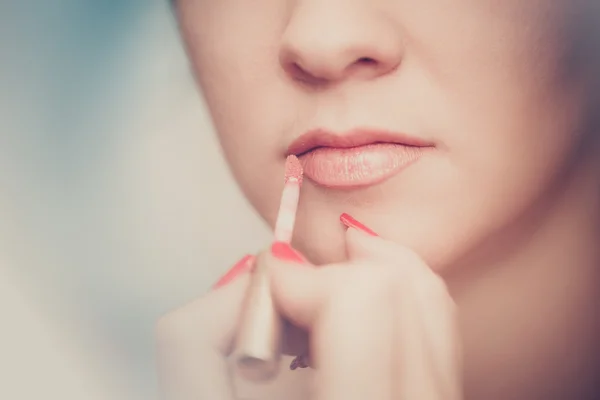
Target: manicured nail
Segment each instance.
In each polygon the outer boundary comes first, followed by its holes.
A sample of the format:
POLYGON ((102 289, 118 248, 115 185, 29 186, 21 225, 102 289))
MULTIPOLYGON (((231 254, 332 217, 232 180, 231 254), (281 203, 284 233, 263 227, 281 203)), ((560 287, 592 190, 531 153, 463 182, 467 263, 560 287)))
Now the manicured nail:
POLYGON ((340 217, 340 221, 348 228, 352 228, 357 229, 372 236, 380 236, 372 230, 349 215, 345 213, 343 213, 340 217))
POLYGON ((282 261, 294 263, 303 263, 307 262, 303 255, 291 247, 288 243, 282 242, 274 242, 271 247, 271 252, 274 257, 282 261))
POLYGON ((251 270, 254 264, 255 256, 251 255, 247 255, 239 261, 213 285, 213 290, 224 286, 236 279, 240 275, 251 270))

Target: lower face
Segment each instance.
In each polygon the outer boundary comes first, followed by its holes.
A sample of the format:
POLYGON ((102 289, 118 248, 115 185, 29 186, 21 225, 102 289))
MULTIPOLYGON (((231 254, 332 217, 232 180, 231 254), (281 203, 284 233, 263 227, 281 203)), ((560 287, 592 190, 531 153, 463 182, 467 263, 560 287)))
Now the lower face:
POLYGON ((251 204, 272 227, 275 223, 282 186, 283 165, 292 145, 308 131, 325 130, 339 139, 353 130, 367 128, 427 144, 408 166, 384 174, 385 145, 370 155, 368 148, 314 150, 301 157, 309 169, 325 170, 327 160, 347 160, 322 176, 309 176, 303 184, 294 244, 316 263, 336 262, 344 259, 343 232, 338 217, 346 211, 382 236, 411 247, 436 269, 446 268, 473 252, 487 239, 507 234, 532 209, 542 207, 568 181, 570 171, 582 160, 582 148, 593 134, 590 120, 594 111, 594 78, 580 58, 588 49, 587 37, 596 35, 588 30, 597 22, 584 20, 592 0, 454 0, 426 0, 418 2, 399 0, 258 0, 179 0, 178 14, 187 49, 232 171, 251 204), (373 178, 353 180, 357 167, 373 178))

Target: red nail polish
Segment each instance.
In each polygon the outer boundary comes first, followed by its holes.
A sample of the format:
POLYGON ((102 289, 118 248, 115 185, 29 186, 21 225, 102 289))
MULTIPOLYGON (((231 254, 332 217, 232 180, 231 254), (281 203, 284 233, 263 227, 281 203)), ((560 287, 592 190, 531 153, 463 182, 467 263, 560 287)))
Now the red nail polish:
POLYGON ((306 259, 299 252, 294 249, 288 244, 284 242, 274 242, 271 247, 271 252, 274 257, 282 261, 294 263, 305 263, 306 259))
POLYGON ((239 261, 213 285, 213 290, 224 286, 231 282, 240 275, 251 270, 254 264, 255 256, 251 255, 247 255, 239 261))
POLYGON ((340 221, 348 228, 352 228, 357 229, 366 233, 372 236, 380 236, 372 230, 349 215, 345 213, 343 213, 340 217, 340 221))

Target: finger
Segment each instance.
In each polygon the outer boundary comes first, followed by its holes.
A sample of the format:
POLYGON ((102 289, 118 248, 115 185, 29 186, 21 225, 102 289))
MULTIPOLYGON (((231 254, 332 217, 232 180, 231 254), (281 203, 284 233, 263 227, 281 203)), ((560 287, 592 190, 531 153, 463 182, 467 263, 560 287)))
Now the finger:
POLYGON ((327 267, 327 271, 323 269, 308 268, 304 265, 270 257, 271 269, 271 288, 274 302, 282 316, 292 324, 303 329, 309 329, 312 325, 321 304, 325 302, 324 295, 329 284, 326 277, 331 274, 330 269, 335 267, 327 267))
POLYGON ((318 304, 321 301, 313 296, 320 291, 311 289, 310 285, 314 283, 313 276, 321 270, 308 263, 303 255, 286 243, 278 242, 272 246, 270 254, 266 254, 264 258, 265 262, 269 263, 269 269, 271 276, 271 284, 272 296, 287 300, 283 302, 276 302, 276 306, 281 314, 293 325, 302 328, 306 328, 310 325, 311 315, 305 314, 305 311, 313 310, 315 307, 306 307, 307 303, 314 303, 318 304))
POLYGON ((374 236, 355 228, 351 227, 346 230, 345 240, 346 238, 346 250, 349 261, 354 262, 369 261, 390 264, 400 264, 409 265, 415 267, 429 268, 412 250, 391 241, 382 238, 378 236, 374 236))
POLYGON ((390 399, 392 384, 392 349, 393 338, 392 297, 389 288, 389 278, 379 273, 374 273, 367 267, 355 265, 332 265, 322 269, 313 270, 287 263, 280 263, 273 270, 272 280, 273 298, 285 317, 310 331, 311 337, 311 356, 318 370, 317 399, 364 399, 369 398, 390 399))
MULTIPOLYGON (((354 258, 351 263, 327 266, 316 270, 309 270, 293 264, 281 263, 273 269, 272 286, 275 300, 283 315, 311 332, 312 352, 318 369, 328 372, 330 368, 321 364, 330 360, 345 360, 337 370, 342 371, 354 380, 356 373, 351 366, 362 365, 361 361, 351 361, 364 359, 357 350, 366 349, 377 355, 370 343, 360 342, 379 339, 386 323, 397 323, 399 332, 396 343, 390 343, 386 350, 397 362, 396 367, 403 368, 403 382, 398 384, 401 393, 409 396, 404 398, 433 398, 456 399, 460 390, 460 365, 457 361, 458 336, 456 332, 453 303, 442 280, 429 269, 426 264, 410 251, 393 243, 369 236, 353 229, 348 232, 348 246, 354 258), (337 334, 319 336, 319 332, 332 332, 334 328, 319 330, 320 321, 329 321, 338 327, 337 334), (373 314, 367 314, 370 307, 360 312, 360 305, 368 305, 370 295, 384 305, 370 309, 373 314), (385 309, 386 305, 390 306, 384 320, 377 321, 368 319, 382 316, 378 312, 385 309), (369 327, 377 327, 377 332, 368 332, 369 327), (341 333, 339 326, 346 328, 341 333), (350 321, 344 320, 347 315, 350 321)), ((366 387, 359 381, 355 381, 357 386, 366 387)), ((319 386, 326 385, 330 375, 319 386)), ((378 364, 371 361, 368 366, 378 364)))
POLYGON ((321 305, 325 303, 330 296, 328 289, 340 279, 340 269, 346 270, 355 269, 357 266, 348 263, 332 264, 318 268, 306 268, 311 265, 306 263, 302 255, 296 250, 288 246, 284 253, 282 244, 280 244, 279 251, 265 258, 270 263, 271 279, 271 289, 274 297, 278 299, 276 306, 285 318, 295 325, 304 329, 310 328, 313 324, 321 305), (289 255, 294 252, 294 257, 289 255))
MULTIPOLYGON (((391 400, 393 392, 393 355, 394 333, 393 304, 386 281, 366 268, 362 268, 350 272, 349 278, 340 279, 341 283, 329 289, 330 296, 321 307, 311 332, 311 345, 315 363, 318 369, 317 399, 376 399, 391 400)), ((349 272, 338 269, 340 277, 349 272)))
MULTIPOLYGON (((272 272, 277 270, 277 266, 281 263, 300 265, 304 268, 314 268, 314 265, 309 262, 301 253, 294 249, 288 244, 284 242, 276 242, 271 245, 270 253, 263 254, 262 259, 269 264, 269 270, 272 272)), ((302 329, 293 321, 285 320, 284 327, 284 332, 282 344, 282 350, 284 354, 300 356, 305 356, 308 352, 308 339, 306 331, 302 329)))
POLYGON ((246 273, 224 286, 164 316, 157 325, 157 354, 161 386, 165 400, 196 400, 200 399, 233 400, 235 397, 226 357, 231 350, 234 334, 246 288, 249 280, 246 273))
POLYGON ((347 253, 351 262, 379 262, 396 269, 400 278, 395 286, 399 298, 395 310, 395 318, 400 326, 402 346, 398 346, 397 358, 400 362, 405 382, 401 386, 404 398, 432 398, 436 392, 438 397, 449 399, 460 398, 461 376, 460 340, 458 334, 456 308, 441 277, 434 273, 418 255, 409 249, 395 243, 381 239, 359 228, 355 228, 353 224, 348 230, 346 236, 347 253))
POLYGON ((353 228, 349 228, 346 233, 346 247, 350 262, 385 265, 395 268, 398 272, 400 286, 397 290, 410 290, 426 304, 430 304, 434 298, 437 304, 444 304, 450 307, 454 305, 443 279, 438 275, 412 250, 394 242, 370 235, 353 228))

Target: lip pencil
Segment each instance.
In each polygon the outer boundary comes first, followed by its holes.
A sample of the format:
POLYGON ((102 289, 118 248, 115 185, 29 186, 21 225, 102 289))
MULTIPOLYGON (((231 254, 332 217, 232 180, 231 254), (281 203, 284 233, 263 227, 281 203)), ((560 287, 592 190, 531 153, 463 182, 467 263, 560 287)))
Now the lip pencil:
MULTIPOLYGON (((256 381, 265 381, 273 378, 278 374, 281 350, 282 320, 274 306, 270 290, 268 265, 265 258, 272 256, 267 252, 263 252, 257 258, 248 288, 235 342, 234 357, 236 368, 244 378, 256 381)), ((274 241, 290 243, 292 238, 303 175, 302 167, 297 157, 290 154, 286 160, 285 169, 285 181, 274 231, 274 241)))

